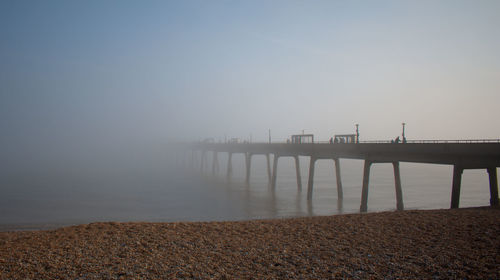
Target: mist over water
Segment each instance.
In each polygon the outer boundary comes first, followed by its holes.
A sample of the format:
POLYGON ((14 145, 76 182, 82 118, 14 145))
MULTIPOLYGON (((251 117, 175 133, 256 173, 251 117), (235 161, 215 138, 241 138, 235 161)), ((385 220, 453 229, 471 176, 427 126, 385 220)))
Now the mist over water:
MULTIPOLYGON (((227 154, 219 153, 220 172, 213 177, 210 163, 201 174, 199 160, 190 167, 190 155, 165 148, 106 160, 97 157, 94 163, 69 163, 65 165, 33 166, 34 170, 22 170, 6 172, 0 177, 1 196, 0 201, 0 229, 37 228, 47 228, 100 221, 215 221, 261 219, 318 215, 327 215, 359 212, 363 162, 358 160, 340 160, 345 200, 338 202, 333 160, 321 160, 317 162, 314 186, 313 201, 306 200, 308 168, 308 158, 300 157, 303 190, 298 191, 293 158, 281 158, 278 167, 277 185, 274 192, 269 186, 264 156, 254 156, 252 162, 252 174, 249 185, 245 183, 244 156, 233 156, 233 175, 229 183, 226 178, 227 154)), ((405 209, 426 209, 449 208, 451 189, 452 167, 447 166, 401 163, 401 172, 405 209)), ((368 205, 369 211, 395 210, 396 205, 392 164, 376 164, 372 166, 368 205)), ((483 170, 472 171, 466 170, 464 174, 460 207, 489 205, 489 194, 487 174, 483 170)))
MULTIPOLYGON (((314 135, 315 141, 326 141, 336 134, 353 133, 358 123, 362 140, 389 140, 402 135, 401 126, 404 121, 408 140, 437 139, 500 139, 500 67, 499 1, 358 1, 119 1, 0 1, 0 228, 55 226, 100 221, 189 221, 234 220, 351 213, 360 211, 362 161, 341 160, 344 201, 339 207, 332 161, 317 161, 313 200, 306 201, 308 158, 301 158, 302 192, 297 192, 293 159, 280 158, 277 186, 273 193, 268 186, 264 156, 254 156, 250 184, 245 184, 243 155, 235 155, 232 181, 226 181, 227 155, 220 154, 220 173, 216 176, 178 164, 179 157, 166 143, 199 141, 209 137, 219 143, 234 138, 252 142, 283 141, 300 132, 314 135)), ((452 167, 401 163, 401 174, 404 202, 407 209, 449 208, 451 193, 452 167)), ((376 164, 372 166, 368 204, 369 212, 396 209, 392 165, 376 164)), ((489 205, 487 172, 465 170, 463 177, 460 206, 489 205)))

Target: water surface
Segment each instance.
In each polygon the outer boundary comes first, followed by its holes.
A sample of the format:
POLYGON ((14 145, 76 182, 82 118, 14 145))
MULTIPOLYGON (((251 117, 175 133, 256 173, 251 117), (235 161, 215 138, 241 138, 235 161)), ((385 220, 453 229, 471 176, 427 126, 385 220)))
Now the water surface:
MULTIPOLYGON (((221 153, 219 157, 220 170, 214 177, 210 165, 200 174, 200 162, 178 161, 142 159, 131 161, 121 161, 97 162, 93 165, 61 165, 57 167, 18 170, 6 172, 0 180, 0 229, 44 228, 101 221, 214 221, 260 219, 334 214, 359 212, 363 166, 363 160, 340 160, 344 198, 342 202, 338 200, 333 160, 317 160, 312 201, 307 201, 308 158, 301 157, 302 192, 297 187, 293 158, 279 158, 277 185, 274 190, 269 187, 265 156, 253 156, 252 161, 252 173, 249 185, 245 183, 244 155, 233 155, 233 176, 229 182, 226 177, 227 156, 221 153)), ((401 163, 401 176, 405 209, 434 209, 449 208, 451 194, 452 166, 423 164, 401 163)), ((393 170, 391 164, 373 164, 371 172, 368 203, 368 212, 396 210, 393 170)), ((489 189, 488 176, 485 170, 466 170, 463 175, 460 207, 484 206, 489 204, 489 189)))

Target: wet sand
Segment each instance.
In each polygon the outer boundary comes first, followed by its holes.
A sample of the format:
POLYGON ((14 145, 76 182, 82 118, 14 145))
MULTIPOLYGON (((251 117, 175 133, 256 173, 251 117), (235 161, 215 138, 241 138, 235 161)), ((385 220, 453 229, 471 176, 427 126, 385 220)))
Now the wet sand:
POLYGON ((95 223, 42 231, 0 232, 0 279, 130 279, 213 278, 221 279, 253 278, 257 279, 308 278, 385 278, 389 279, 416 278, 451 279, 455 278, 500 279, 500 208, 485 207, 453 210, 407 211, 341 215, 337 216, 230 222, 164 223, 95 223))

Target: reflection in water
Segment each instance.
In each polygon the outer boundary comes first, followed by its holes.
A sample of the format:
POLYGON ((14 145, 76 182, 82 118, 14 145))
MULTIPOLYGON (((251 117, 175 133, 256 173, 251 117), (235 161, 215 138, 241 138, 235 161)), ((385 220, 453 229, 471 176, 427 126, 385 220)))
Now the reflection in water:
POLYGON ((297 213, 301 213, 302 211, 302 207, 301 192, 302 191, 298 190, 296 195, 295 202, 295 208, 297 213))
POLYGON ((343 199, 339 198, 337 200, 337 210, 339 213, 339 214, 343 213, 343 199))
POLYGON ((308 214, 309 216, 313 216, 314 215, 312 202, 311 200, 307 200, 307 206, 308 214))

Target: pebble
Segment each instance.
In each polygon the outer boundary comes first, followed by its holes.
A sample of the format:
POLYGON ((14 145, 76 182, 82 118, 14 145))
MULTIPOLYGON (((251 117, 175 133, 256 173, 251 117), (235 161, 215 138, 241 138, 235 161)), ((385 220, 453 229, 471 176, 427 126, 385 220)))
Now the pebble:
POLYGON ((444 210, 404 211, 286 219, 231 222, 167 223, 95 223, 42 231, 0 232, 0 279, 166 279, 170 278, 187 279, 252 279, 273 278, 308 279, 343 278, 430 279, 500 279, 500 207, 475 208, 444 210))

